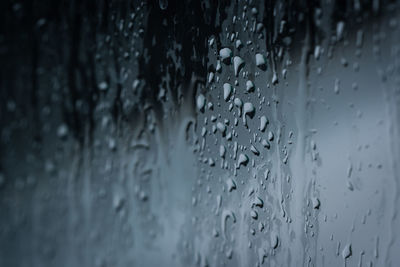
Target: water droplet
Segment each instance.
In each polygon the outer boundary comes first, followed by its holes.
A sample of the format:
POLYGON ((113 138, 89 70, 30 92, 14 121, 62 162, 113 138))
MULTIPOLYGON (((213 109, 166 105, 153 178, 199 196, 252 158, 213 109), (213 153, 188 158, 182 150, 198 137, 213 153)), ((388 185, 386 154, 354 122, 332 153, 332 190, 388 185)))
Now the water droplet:
POLYGON ((226 253, 227 254, 225 254, 228 259, 231 259, 233 255, 233 251, 232 248, 229 248, 226 253))
POLYGON ((221 145, 220 144, 219 153, 219 154, 221 158, 225 158, 226 150, 225 146, 221 145))
POLYGON ((249 161, 249 159, 247 155, 242 153, 239 156, 238 160, 238 164, 237 166, 239 169, 241 165, 246 166, 249 161))
POLYGON ((270 170, 268 169, 266 169, 264 173, 264 179, 267 180, 269 178, 270 170))
POLYGON ((235 46, 238 50, 239 49, 243 46, 241 41, 239 38, 237 41, 236 39, 235 46))
POLYGON ((218 72, 220 72, 222 68, 220 61, 219 60, 217 61, 216 70, 218 72))
POLYGON ((232 86, 228 83, 224 83, 223 87, 224 93, 223 98, 224 96, 224 100, 227 101, 229 98, 231 94, 232 90, 232 86))
POLYGON ((213 233, 212 233, 214 237, 218 237, 219 235, 218 231, 214 228, 213 231, 213 233))
POLYGON ((347 244, 344 248, 342 252, 342 255, 343 259, 347 259, 348 258, 352 255, 352 249, 351 244, 347 244))
POLYGON ((108 83, 104 81, 103 81, 99 83, 98 88, 102 91, 104 91, 108 89, 108 83))
POLYGON ((262 265, 264 262, 264 260, 267 256, 267 251, 263 248, 259 247, 261 248, 258 248, 257 252, 258 252, 259 265, 262 265))
POLYGON ((213 81, 214 77, 214 72, 210 72, 209 75, 208 82, 211 83, 213 81))
POLYGON ((236 224, 236 219, 235 215, 232 211, 228 210, 223 210, 221 217, 221 226, 222 232, 224 237, 227 238, 226 233, 226 223, 228 218, 231 218, 234 224, 235 222, 236 224))
POLYGON ((265 148, 269 149, 270 148, 270 144, 267 140, 263 139, 261 142, 261 143, 265 148))
POLYGON ((258 213, 256 211, 252 210, 250 212, 250 216, 255 220, 257 220, 258 217, 258 213))
POLYGON ((222 48, 219 52, 219 53, 221 60, 225 63, 230 63, 230 58, 232 57, 232 53, 231 49, 227 48, 222 48))
POLYGON ((273 74, 272 81, 271 81, 273 85, 276 85, 277 84, 279 80, 278 79, 277 73, 274 71, 273 74))
POLYGON ((247 92, 251 92, 254 91, 255 86, 253 82, 250 80, 249 79, 246 83, 246 90, 247 92))
POLYGON ((236 184, 234 180, 230 178, 225 182, 227 183, 228 191, 230 192, 236 189, 236 184))
POLYGON ((136 79, 135 79, 132 84, 132 89, 135 90, 139 87, 140 83, 140 80, 136 79))
POLYGON ((121 195, 117 194, 115 196, 114 194, 113 202, 113 206, 116 211, 120 211, 122 208, 124 204, 125 200, 121 195))
POLYGON ((341 40, 343 36, 344 27, 345 25, 343 21, 339 21, 337 24, 336 31, 337 40, 341 40))
POLYGON ((335 94, 339 94, 340 90, 340 81, 339 79, 335 79, 334 92, 335 94))
POLYGON ((264 70, 266 69, 266 59, 262 54, 258 53, 257 53, 255 57, 256 57, 256 66, 264 70))
POLYGON ((277 248, 279 243, 279 239, 278 235, 274 232, 272 232, 270 237, 271 245, 272 248, 275 249, 277 248))
POLYGON ((347 181, 346 186, 347 184, 347 188, 351 191, 355 190, 354 189, 354 187, 352 183, 350 182, 352 181, 347 181))
POLYGON ((254 202, 253 200, 252 206, 256 206, 262 208, 263 206, 263 200, 261 198, 257 197, 255 197, 254 202))
POLYGON ((274 137, 274 135, 270 130, 268 133, 268 141, 273 141, 274 137))
POLYGON ((268 123, 269 123, 268 118, 267 120, 266 116, 262 115, 264 116, 261 116, 260 121, 260 131, 264 132, 268 123))
POLYGON ((224 123, 218 122, 217 124, 217 128, 224 136, 226 132, 226 125, 222 124, 224 123))
POLYGON ((247 103, 244 103, 243 109, 244 115, 247 115, 251 118, 253 118, 255 113, 255 108, 253 104, 249 102, 245 102, 247 103))
POLYGON ((320 205, 320 200, 318 198, 314 197, 310 200, 312 200, 312 205, 314 209, 319 209, 320 205))
POLYGON ((239 98, 235 98, 234 100, 234 104, 239 108, 241 108, 243 104, 241 100, 239 98))
POLYGON ((203 94, 199 94, 201 95, 198 95, 196 103, 197 103, 197 107, 199 111, 204 112, 204 109, 206 101, 205 96, 203 94))
POLYGON ((58 127, 57 132, 57 136, 62 139, 66 137, 68 134, 68 128, 66 124, 62 124, 58 127))
POLYGON ((244 61, 241 57, 237 56, 235 56, 234 59, 234 68, 235 76, 237 77, 240 71, 243 67, 245 62, 244 61))
POLYGON ((259 155, 260 153, 254 145, 251 145, 250 149, 255 155, 259 155))
POLYGON ((314 51, 314 57, 317 61, 319 59, 321 51, 321 47, 320 45, 316 45, 314 51))

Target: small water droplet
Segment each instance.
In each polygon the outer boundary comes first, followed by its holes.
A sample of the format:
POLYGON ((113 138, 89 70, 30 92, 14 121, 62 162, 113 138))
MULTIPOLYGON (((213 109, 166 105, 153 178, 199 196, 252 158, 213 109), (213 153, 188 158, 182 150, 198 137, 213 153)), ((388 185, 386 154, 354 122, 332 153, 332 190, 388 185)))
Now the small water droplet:
POLYGON ((223 91, 224 95, 223 96, 225 101, 227 101, 229 98, 231 94, 232 90, 232 86, 228 83, 224 83, 223 87, 224 93, 223 91))
POLYGON ((103 81, 99 83, 98 88, 102 91, 104 91, 108 89, 108 83, 104 81, 103 81))
POLYGON ((234 59, 234 72, 236 77, 237 77, 240 71, 243 67, 245 62, 244 61, 241 57, 237 56, 235 56, 234 59))
POLYGON ((255 57, 256 57, 256 66, 263 70, 267 69, 266 68, 266 59, 262 54, 258 53, 257 53, 255 57))
POLYGON ((199 94, 201 95, 198 95, 196 103, 197 105, 198 110, 202 112, 204 112, 204 109, 206 101, 205 96, 203 94, 199 94))
POLYGON ((254 83, 250 80, 249 79, 246 83, 246 91, 249 92, 253 92, 255 87, 254 83))
POLYGON ((226 181, 228 187, 228 191, 230 192, 236 189, 236 184, 234 180, 230 178, 226 181))
POLYGON ((260 131, 264 132, 268 123, 269 123, 268 118, 267 120, 266 116, 262 115, 264 116, 261 116, 260 121, 260 131))
POLYGON ((237 166, 239 169, 241 165, 246 166, 249 161, 249 159, 247 155, 242 153, 239 156, 238 160, 238 164, 237 166))
POLYGON ((310 200, 312 200, 312 205, 314 209, 319 209, 320 205, 320 200, 318 198, 314 197, 310 200))
POLYGON ((348 258, 352 255, 352 249, 351 244, 347 244, 344 248, 342 252, 342 255, 343 259, 347 259, 348 258))

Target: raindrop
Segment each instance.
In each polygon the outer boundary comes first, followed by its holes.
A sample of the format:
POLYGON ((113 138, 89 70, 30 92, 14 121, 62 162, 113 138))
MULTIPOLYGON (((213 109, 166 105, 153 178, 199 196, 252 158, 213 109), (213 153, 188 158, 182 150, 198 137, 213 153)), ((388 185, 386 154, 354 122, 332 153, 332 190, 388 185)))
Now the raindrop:
POLYGON ((225 64, 230 63, 230 58, 232 57, 232 53, 231 49, 227 48, 222 48, 219 53, 221 59, 225 64))
POLYGON ((226 132, 226 125, 222 124, 224 123, 218 122, 217 124, 217 128, 224 136, 226 132))
POLYGON ((62 124, 58 127, 57 132, 57 136, 62 139, 66 137, 68 134, 68 128, 66 124, 62 124))
POLYGON ((260 131, 264 132, 268 123, 269 123, 268 118, 267 120, 266 116, 262 115, 264 116, 261 116, 260 121, 260 131))
POLYGON ((267 69, 266 68, 266 59, 262 54, 258 53, 256 55, 256 66, 263 70, 267 69))
POLYGON ((278 83, 278 79, 277 74, 275 71, 273 74, 272 81, 271 81, 273 85, 276 85, 278 83))
POLYGON ((279 239, 278 235, 274 232, 272 232, 270 237, 271 245, 272 248, 275 249, 277 248, 279 243, 279 239))
POLYGON ((222 68, 220 61, 219 60, 217 61, 216 70, 218 72, 220 72, 222 68))
POLYGON ((241 100, 239 98, 235 98, 234 100, 234 104, 239 108, 241 108, 243 104, 241 100))
POLYGON ((314 197, 310 200, 312 200, 312 203, 313 209, 319 209, 320 205, 320 200, 318 198, 314 197))
POLYGON ((228 83, 224 83, 223 87, 224 93, 224 99, 226 102, 229 98, 231 94, 232 90, 232 86, 228 83))
POLYGON ((209 77, 208 82, 211 83, 213 81, 214 77, 214 72, 210 72, 209 75, 209 77))
POLYGON ((250 212, 250 216, 255 220, 257 220, 258 217, 258 213, 256 211, 252 210, 250 212))
POLYGON ((236 184, 234 180, 230 178, 229 178, 226 183, 227 183, 228 189, 229 193, 230 192, 236 189, 236 184))
POLYGON ((246 90, 247 92, 251 92, 254 91, 255 85, 254 87, 254 83, 250 80, 249 79, 246 83, 246 90))
POLYGON ((235 46, 238 50, 239 49, 243 46, 243 45, 240 39, 238 39, 237 41, 236 39, 235 46))
POLYGON ((252 206, 256 206, 262 208, 263 206, 263 200, 261 198, 257 197, 256 196, 253 202, 252 206))
POLYGON ((344 26, 345 26, 343 21, 339 21, 337 24, 336 31, 336 35, 338 40, 341 40, 343 36, 344 26))
POLYGON ((270 130, 268 133, 268 141, 273 141, 274 137, 274 135, 270 130))
POLYGON ((245 62, 244 61, 241 57, 237 56, 235 56, 234 59, 234 68, 235 76, 237 77, 240 71, 243 67, 245 62))
POLYGON ((219 153, 219 154, 221 158, 225 158, 226 150, 225 146, 221 145, 220 144, 219 153))
POLYGON ((339 94, 340 90, 340 81, 339 79, 335 79, 334 92, 335 94, 339 94))
POLYGON ((254 153, 252 154, 259 155, 260 153, 254 145, 251 145, 250 150, 254 153))
POLYGON ((237 165, 238 169, 241 165, 246 166, 248 164, 249 160, 248 156, 245 154, 241 153, 239 156, 238 161, 238 167, 237 165))
POLYGON ((255 108, 253 104, 249 102, 245 102, 247 103, 244 103, 243 109, 244 115, 247 115, 251 118, 253 118, 255 113, 255 108))
POLYGON ((108 89, 108 85, 107 82, 103 81, 99 83, 98 88, 102 91, 106 91, 108 89))
POLYGON ((267 251, 263 248, 258 248, 258 253, 259 265, 262 265, 264 262, 264 260, 267 256, 267 251))
POLYGON ((113 202, 113 206, 116 211, 120 211, 122 208, 124 204, 125 200, 121 195, 117 194, 115 196, 114 194, 113 202))
POLYGON ((270 148, 270 144, 267 140, 263 139, 261 142, 264 147, 268 149, 270 148))
POLYGON ((348 258, 352 255, 352 249, 351 244, 347 244, 344 248, 342 252, 342 255, 343 259, 347 259, 348 258))
POLYGON ((205 96, 203 94, 199 94, 201 95, 198 95, 196 103, 197 103, 197 107, 199 111, 204 112, 204 108, 206 101, 205 96))

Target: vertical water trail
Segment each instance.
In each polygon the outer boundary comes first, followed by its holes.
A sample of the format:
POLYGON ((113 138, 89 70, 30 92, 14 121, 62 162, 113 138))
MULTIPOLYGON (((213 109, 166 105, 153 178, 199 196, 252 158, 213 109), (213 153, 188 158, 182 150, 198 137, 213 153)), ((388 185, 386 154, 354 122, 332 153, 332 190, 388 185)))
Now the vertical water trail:
MULTIPOLYGON (((396 86, 391 87, 390 82, 385 72, 387 61, 380 61, 378 67, 377 72, 380 76, 383 96, 385 103, 386 115, 387 139, 389 142, 389 152, 390 150, 389 162, 392 172, 393 182, 392 209, 392 213, 390 217, 391 220, 389 224, 388 235, 389 239, 386 250, 385 257, 383 260, 386 266, 393 266, 394 253, 392 252, 394 245, 398 238, 397 229, 399 229, 398 208, 400 205, 400 183, 398 179, 400 179, 400 145, 398 138, 400 135, 400 126, 399 122, 400 116, 400 99, 396 86)), ((400 65, 399 58, 400 52, 399 54, 400 48, 396 45, 391 47, 390 54, 389 55, 393 62, 394 69, 399 69, 400 65)), ((390 41, 391 44, 395 44, 399 42, 399 37, 395 34, 390 41)), ((386 29, 386 27, 382 23, 378 26, 383 33, 386 29)))
POLYGON ((81 158, 79 151, 74 147, 71 152, 71 155, 78 155, 73 157, 72 156, 73 160, 70 166, 70 174, 67 181, 67 196, 66 196, 68 203, 68 228, 67 230, 69 238, 68 241, 67 266, 79 266, 77 262, 76 236, 75 228, 78 218, 76 207, 75 182, 79 173, 80 164, 81 158))
POLYGON ((92 163, 91 150, 92 148, 90 144, 90 135, 86 131, 85 143, 81 152, 83 155, 83 169, 84 167, 83 176, 83 189, 82 193, 83 209, 83 213, 84 213, 82 217, 84 221, 84 226, 85 232, 83 236, 84 240, 83 244, 85 253, 84 260, 86 265, 90 265, 92 260, 91 253, 92 249, 90 243, 90 234, 93 228, 91 226, 91 220, 92 208, 91 197, 92 192, 91 187, 91 178, 92 172, 91 174, 92 163))
POLYGON ((300 262, 303 267, 305 258, 304 233, 304 224, 305 224, 303 211, 304 205, 304 198, 310 179, 307 175, 305 163, 305 149, 306 129, 307 121, 306 117, 307 101, 307 64, 310 48, 310 37, 309 30, 307 29, 305 41, 301 55, 301 60, 299 64, 299 82, 297 94, 297 103, 296 122, 298 130, 297 143, 296 145, 294 158, 291 165, 292 166, 293 178, 292 184, 293 188, 293 199, 291 208, 291 212, 294 226, 293 230, 296 236, 292 250, 293 261, 300 262))
MULTIPOLYGON (((286 205, 284 196, 285 192, 284 190, 285 172, 283 160, 281 151, 282 147, 280 147, 280 141, 282 133, 282 126, 281 119, 278 108, 278 102, 275 103, 273 113, 273 118, 276 123, 276 141, 275 147, 276 163, 276 167, 274 171, 276 175, 276 181, 279 192, 277 193, 277 197, 278 205, 280 209, 280 219, 284 222, 288 215, 285 206, 286 205)), ((280 238, 283 242, 287 242, 286 244, 282 245, 283 247, 288 245, 291 241, 290 240, 290 231, 282 230, 288 228, 280 227, 280 238)), ((292 260, 288 256, 288 260, 287 264, 290 265, 292 260)), ((274 93, 276 96, 276 100, 279 97, 276 94, 276 88, 274 88, 274 93)), ((274 68, 274 73, 276 66, 274 60, 272 60, 274 68)), ((280 98, 279 102, 283 102, 280 98)))
POLYGON ((400 184, 398 180, 400 177, 400 169, 398 163, 400 160, 400 153, 399 149, 400 145, 397 138, 400 134, 400 131, 398 122, 399 118, 398 101, 396 95, 392 100, 392 95, 396 93, 390 91, 387 85, 383 85, 383 90, 384 96, 386 103, 386 113, 388 118, 389 118, 387 123, 390 146, 390 150, 391 154, 390 159, 390 164, 392 169, 393 175, 393 182, 394 186, 393 199, 392 198, 393 203, 391 219, 389 230, 389 241, 386 252, 385 262, 385 266, 391 266, 390 257, 391 250, 397 238, 396 229, 398 229, 396 224, 397 222, 398 211, 397 209, 400 205, 400 198, 399 194, 400 190, 400 184))
POLYGON ((32 231, 31 236, 32 240, 31 245, 31 251, 32 259, 31 257, 32 263, 31 261, 32 266, 40 266, 39 261, 39 252, 38 254, 37 250, 39 247, 39 242, 38 242, 40 235, 39 231, 41 222, 41 205, 38 186, 34 188, 33 187, 32 198, 32 231))

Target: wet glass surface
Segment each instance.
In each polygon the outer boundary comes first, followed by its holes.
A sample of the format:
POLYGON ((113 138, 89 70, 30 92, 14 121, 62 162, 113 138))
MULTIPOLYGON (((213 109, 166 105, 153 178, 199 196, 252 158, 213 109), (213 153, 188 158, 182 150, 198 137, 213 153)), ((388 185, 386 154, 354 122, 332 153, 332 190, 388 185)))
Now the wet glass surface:
POLYGON ((372 0, 338 1, 256 1, 248 0, 226 1, 201 0, 175 1, 168 0, 150 1, 6 1, 0 3, 0 266, 140 266, 399 266, 400 261, 400 66, 399 1, 372 0))

